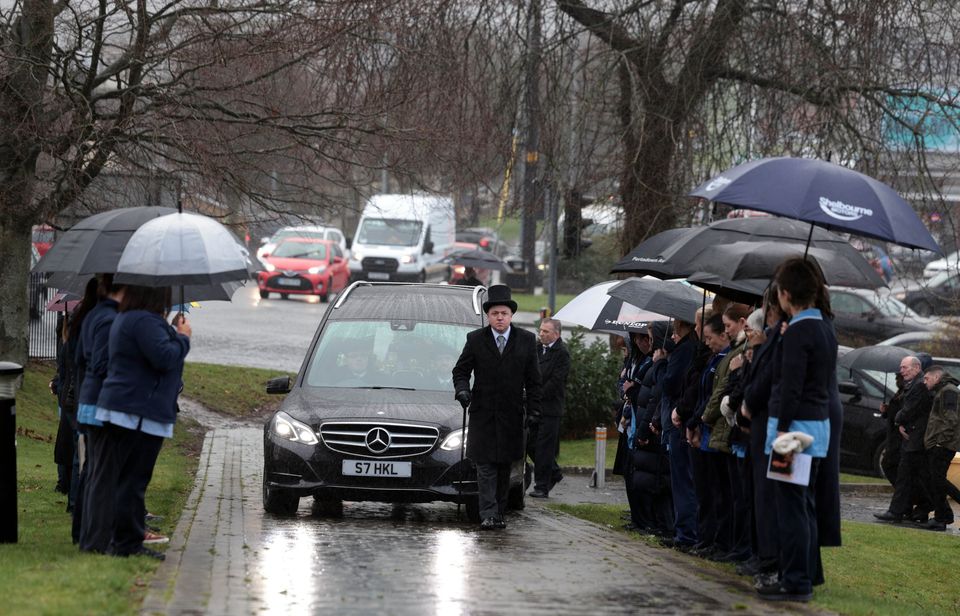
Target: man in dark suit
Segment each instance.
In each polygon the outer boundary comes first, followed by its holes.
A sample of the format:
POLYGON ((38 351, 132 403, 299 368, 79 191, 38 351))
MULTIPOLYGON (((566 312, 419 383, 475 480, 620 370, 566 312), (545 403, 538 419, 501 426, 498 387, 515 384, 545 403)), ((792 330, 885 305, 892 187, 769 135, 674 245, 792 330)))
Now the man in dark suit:
POLYGON ((541 390, 541 416, 535 419, 531 431, 534 466, 534 491, 529 495, 538 498, 546 498, 554 485, 562 479, 563 475, 556 461, 559 448, 559 435, 563 409, 566 383, 570 365, 570 355, 561 338, 561 321, 554 319, 544 319, 540 325, 539 334, 538 356, 542 383, 541 390))
POLYGON ((488 322, 487 326, 469 333, 461 354, 452 371, 455 397, 465 409, 469 407, 468 431, 466 455, 476 464, 481 530, 501 529, 506 527, 503 517, 508 497, 511 464, 524 456, 524 398, 527 411, 534 415, 541 414, 541 385, 536 338, 532 333, 510 326, 518 305, 511 299, 509 286, 495 285, 488 289, 488 297, 483 306, 488 322), (471 373, 474 380, 472 390, 470 386, 471 373))

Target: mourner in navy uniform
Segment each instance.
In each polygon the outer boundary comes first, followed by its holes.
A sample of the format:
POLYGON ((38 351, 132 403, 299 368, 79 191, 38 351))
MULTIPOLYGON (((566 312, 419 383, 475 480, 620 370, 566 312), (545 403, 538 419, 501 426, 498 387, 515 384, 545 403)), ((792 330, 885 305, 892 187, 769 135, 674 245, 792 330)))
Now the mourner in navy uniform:
POLYGON ((534 490, 530 495, 539 498, 546 498, 553 486, 561 480, 563 475, 556 461, 559 448, 560 427, 563 411, 566 384, 570 366, 570 355, 561 337, 561 321, 554 319, 543 319, 540 328, 540 344, 538 348, 539 364, 542 382, 541 395, 541 414, 539 418, 535 418, 530 431, 530 438, 533 442, 534 480, 534 490))
POLYGON ((535 334, 510 326, 518 305, 511 299, 510 288, 504 285, 493 285, 488 290, 488 299, 483 305, 489 325, 469 333, 462 352, 452 372, 456 399, 469 411, 466 455, 476 464, 481 530, 505 529, 504 513, 508 495, 511 463, 524 457, 525 438, 524 433, 525 411, 538 416, 541 410, 541 383, 535 334), (470 386, 471 373, 475 382, 470 386))

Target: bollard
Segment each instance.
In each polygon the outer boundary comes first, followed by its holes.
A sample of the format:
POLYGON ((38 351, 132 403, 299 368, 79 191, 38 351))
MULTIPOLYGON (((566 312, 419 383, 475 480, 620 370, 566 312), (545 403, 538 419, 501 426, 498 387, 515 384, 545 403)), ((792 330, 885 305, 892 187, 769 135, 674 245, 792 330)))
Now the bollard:
POLYGON ((23 366, 10 362, 0 362, 0 543, 16 543, 18 538, 16 457, 16 420, 15 397, 19 379, 23 372, 23 366))
POLYGON ((606 426, 597 426, 595 430, 595 468, 592 474, 591 481, 591 487, 598 488, 605 488, 605 466, 606 452, 607 430, 606 426))

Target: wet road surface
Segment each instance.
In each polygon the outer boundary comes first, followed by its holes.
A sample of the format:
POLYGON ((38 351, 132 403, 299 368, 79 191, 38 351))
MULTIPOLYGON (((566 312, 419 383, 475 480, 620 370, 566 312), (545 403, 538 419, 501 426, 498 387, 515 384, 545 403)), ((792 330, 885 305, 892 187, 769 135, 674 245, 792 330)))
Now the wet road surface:
POLYGON ((743 581, 701 566, 694 558, 624 540, 622 536, 532 503, 525 511, 510 514, 506 531, 481 533, 475 525, 458 518, 456 505, 443 504, 396 506, 385 504, 347 503, 341 519, 312 515, 310 498, 303 498, 297 516, 285 519, 263 513, 261 501, 262 432, 255 428, 218 428, 208 433, 195 487, 142 609, 145 614, 509 614, 598 614, 656 613, 660 614, 783 613, 783 606, 772 606, 756 601, 743 581))

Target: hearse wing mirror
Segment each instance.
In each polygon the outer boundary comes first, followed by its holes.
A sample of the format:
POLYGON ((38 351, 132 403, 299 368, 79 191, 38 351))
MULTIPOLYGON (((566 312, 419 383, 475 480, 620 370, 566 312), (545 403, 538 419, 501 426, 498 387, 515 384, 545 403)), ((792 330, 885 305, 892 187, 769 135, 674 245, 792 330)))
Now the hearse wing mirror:
POLYGON ((285 394, 291 392, 291 379, 289 376, 273 377, 267 381, 266 390, 266 394, 285 394))

